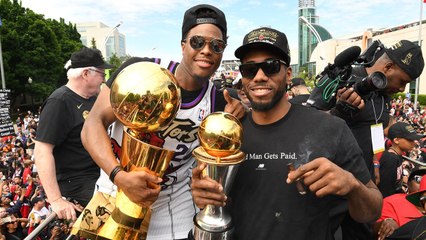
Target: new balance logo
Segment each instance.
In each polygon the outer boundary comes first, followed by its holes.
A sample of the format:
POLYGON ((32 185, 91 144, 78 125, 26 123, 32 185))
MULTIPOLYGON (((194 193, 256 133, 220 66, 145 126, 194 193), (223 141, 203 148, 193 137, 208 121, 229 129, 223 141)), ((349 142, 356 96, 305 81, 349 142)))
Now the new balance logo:
POLYGON ((261 163, 261 165, 260 163, 256 169, 257 170, 268 170, 265 168, 265 164, 261 163))

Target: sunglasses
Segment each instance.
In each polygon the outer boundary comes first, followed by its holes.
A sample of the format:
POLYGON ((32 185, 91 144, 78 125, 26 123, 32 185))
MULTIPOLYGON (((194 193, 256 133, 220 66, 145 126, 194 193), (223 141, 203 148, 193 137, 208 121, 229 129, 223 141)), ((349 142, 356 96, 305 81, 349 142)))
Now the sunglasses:
MULTIPOLYGON (((223 53, 227 45, 223 40, 217 39, 213 39, 209 41, 208 41, 202 36, 195 35, 189 38, 189 43, 191 47, 195 50, 199 50, 203 48, 207 42, 209 43, 210 47, 214 52, 219 54, 223 53)), ((184 42, 188 41, 186 39, 182 41, 184 42)))
POLYGON ((422 178, 423 177, 419 175, 415 175, 413 178, 417 183, 421 183, 420 182, 422 178))
POLYGON ((423 197, 420 197, 419 201, 421 206, 424 207, 425 207, 426 201, 426 196, 421 196, 423 197))
POLYGON ((259 69, 261 68, 262 70, 268 77, 279 72, 281 68, 281 64, 283 64, 287 66, 287 63, 281 60, 277 59, 272 59, 274 60, 268 60, 263 62, 257 63, 249 63, 241 64, 239 67, 242 77, 249 78, 251 78, 250 79, 255 77, 259 69))

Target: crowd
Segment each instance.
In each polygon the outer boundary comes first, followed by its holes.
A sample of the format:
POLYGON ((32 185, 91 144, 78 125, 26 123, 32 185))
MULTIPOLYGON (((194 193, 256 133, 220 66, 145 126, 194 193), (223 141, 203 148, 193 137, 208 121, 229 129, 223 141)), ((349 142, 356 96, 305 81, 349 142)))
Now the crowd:
MULTIPOLYGON (((20 113, 14 123, 15 131, 15 136, 0 138, 1 163, 0 161, 0 191, 1 195, 0 212, 0 239, 23 239, 37 227, 50 213, 49 204, 45 195, 42 183, 40 181, 34 161, 33 148, 34 150, 34 138, 37 130, 38 120, 38 115, 29 111, 26 113, 20 113)), ((67 222, 60 220, 55 220, 49 224, 47 228, 39 235, 38 239, 65 239, 65 235, 70 231, 67 222)))
MULTIPOLYGON (((106 82, 104 70, 113 67, 104 61, 99 49, 84 48, 72 54, 66 67, 68 82, 53 92, 45 102, 41 112, 20 114, 15 123, 17 134, 0 140, 1 154, 1 202, 0 211, 1 239, 22 239, 40 225, 52 211, 56 213, 59 220, 52 221, 36 238, 41 239, 63 239, 69 234, 71 225, 91 199, 95 190, 113 195, 118 187, 133 203, 149 207, 150 221, 148 229, 141 225, 140 231, 150 239, 199 239, 200 235, 211 234, 199 224, 194 227, 194 215, 207 205, 227 206, 232 216, 236 239, 376 239, 392 239, 405 231, 418 237, 425 237, 426 189, 425 166, 426 154, 425 127, 426 109, 413 105, 411 94, 391 101, 392 94, 404 91, 407 83, 420 76, 424 66, 421 49, 410 41, 401 40, 391 47, 382 49, 374 64, 353 69, 353 74, 359 76, 358 83, 377 71, 384 74, 388 85, 383 89, 361 94, 349 86, 338 89, 335 96, 336 104, 327 112, 307 107, 308 92, 303 79, 292 79, 291 59, 286 34, 267 26, 252 30, 244 37, 242 45, 234 52, 240 63, 240 80, 233 82, 234 88, 218 90, 210 78, 219 67, 227 41, 227 25, 224 13, 214 6, 202 4, 188 9, 184 15, 181 40, 182 58, 180 63, 171 61, 167 68, 175 77, 182 96, 180 107, 172 124, 157 133, 141 133, 151 145, 176 151, 163 178, 146 171, 129 171, 133 159, 120 160, 121 144, 129 133, 117 119, 110 102, 110 94, 119 75, 131 65, 144 61, 159 63, 158 59, 130 58, 106 82), (199 144, 198 138, 194 136, 206 115, 216 111, 225 111, 240 119, 244 130, 241 149, 248 156, 239 166, 232 189, 226 196, 222 186, 205 175, 205 164, 196 165, 196 160, 191 153, 199 144), (310 189, 302 194, 295 186, 295 181, 310 189), (290 163, 295 165, 294 171, 287 168, 290 163)), ((126 235, 145 219, 134 218, 117 207, 111 214, 110 220, 125 219, 119 223, 126 226, 126 235)), ((93 217, 86 208, 81 216, 90 223, 93 217)), ((119 231, 108 233, 108 238, 116 238, 119 231)))

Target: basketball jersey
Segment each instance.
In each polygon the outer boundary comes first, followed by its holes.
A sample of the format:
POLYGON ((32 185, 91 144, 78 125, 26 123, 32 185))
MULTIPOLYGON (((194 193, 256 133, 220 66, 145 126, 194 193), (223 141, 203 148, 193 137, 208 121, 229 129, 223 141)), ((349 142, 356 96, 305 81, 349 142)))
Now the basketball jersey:
MULTIPOLYGON (((193 227, 193 217, 198 210, 193 202, 190 187, 193 166, 196 165, 192 152, 199 144, 197 133, 198 133, 198 128, 202 120, 213 111, 215 99, 214 98, 216 90, 211 82, 208 80, 199 94, 193 101, 189 102, 182 98, 182 103, 176 117, 166 129, 155 133, 149 133, 150 144, 169 150, 175 151, 173 158, 164 176, 161 185, 162 189, 156 202, 151 206, 152 210, 152 214, 148 231, 148 240, 176 239, 187 238, 189 232, 193 227)), ((109 127, 113 150, 117 157, 121 156, 121 145, 123 133, 123 126, 118 120, 109 127)), ((107 174, 102 172, 101 176, 97 183, 97 190, 114 196, 117 189, 115 185, 110 182, 107 174)), ((173 73, 177 67, 177 63, 171 62, 167 68, 173 73)))

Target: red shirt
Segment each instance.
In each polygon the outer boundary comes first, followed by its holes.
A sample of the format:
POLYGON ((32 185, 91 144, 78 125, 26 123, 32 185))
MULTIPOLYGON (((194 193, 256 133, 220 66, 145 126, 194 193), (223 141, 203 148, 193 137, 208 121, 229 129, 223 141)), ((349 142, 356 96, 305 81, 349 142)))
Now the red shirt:
POLYGON ((421 211, 416 208, 416 206, 409 202, 406 198, 407 194, 400 193, 394 194, 383 199, 383 204, 382 213, 381 217, 376 222, 380 222, 387 218, 391 218, 395 220, 399 226, 401 226, 408 222, 413 220, 424 216, 421 211))

